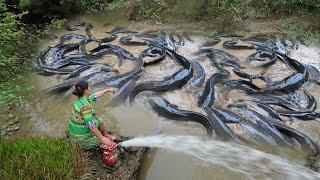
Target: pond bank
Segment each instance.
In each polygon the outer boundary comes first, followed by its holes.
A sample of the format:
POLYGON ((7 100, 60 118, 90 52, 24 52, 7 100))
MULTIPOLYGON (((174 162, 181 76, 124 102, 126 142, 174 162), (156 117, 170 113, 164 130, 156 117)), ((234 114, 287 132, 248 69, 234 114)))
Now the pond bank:
POLYGON ((242 1, 226 0, 144 0, 134 0, 132 1, 120 0, 109 3, 109 9, 118 8, 124 8, 127 12, 126 16, 129 20, 140 21, 149 21, 156 24, 176 24, 193 23, 197 29, 203 30, 210 33, 209 36, 213 31, 220 32, 240 31, 244 32, 275 31, 285 32, 291 34, 294 38, 306 43, 316 44, 320 44, 320 34, 319 30, 320 24, 318 20, 320 16, 320 8, 317 1, 309 1, 305 2, 294 0, 289 2, 284 0, 264 1, 252 1, 246 0, 242 1))

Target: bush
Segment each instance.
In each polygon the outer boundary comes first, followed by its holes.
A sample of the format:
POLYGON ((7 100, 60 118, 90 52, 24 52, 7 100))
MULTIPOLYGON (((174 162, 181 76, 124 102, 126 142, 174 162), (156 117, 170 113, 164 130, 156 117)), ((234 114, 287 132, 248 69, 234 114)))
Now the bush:
POLYGON ((73 14, 92 9, 98 8, 99 9, 100 4, 105 4, 109 1, 107 0, 20 0, 19 7, 22 10, 26 10, 33 14, 37 14, 51 17, 52 18, 59 18, 68 16, 73 14))
POLYGON ((82 164, 78 164, 82 161, 77 156, 79 150, 76 147, 69 144, 65 140, 30 138, 11 141, 0 141, 0 179, 71 179, 80 176, 82 172, 82 164))
POLYGON ((21 23, 21 19, 26 13, 15 14, 7 11, 3 3, 0 2, 0 12, 3 12, 0 18, 0 65, 1 69, 0 74, 0 83, 7 81, 15 77, 17 73, 23 71, 26 64, 30 64, 31 55, 37 45, 39 38, 37 34, 33 32, 35 34, 29 34, 27 30, 25 24, 21 23))
POLYGON ((21 107, 24 103, 22 96, 22 92, 26 93, 29 89, 24 87, 21 78, 17 75, 25 70, 28 63, 30 66, 31 58, 31 52, 33 52, 36 45, 38 41, 38 37, 35 35, 28 35, 23 27, 23 25, 20 20, 25 13, 17 14, 12 13, 7 11, 7 10, 3 3, 0 2, 0 12, 3 12, 0 18, 0 69, 1 67, 0 76, 0 108, 1 106, 0 114, 3 114, 10 109, 14 107, 21 107))
POLYGON ((33 54, 37 48, 38 42, 40 41, 40 37, 43 37, 50 32, 50 30, 58 28, 65 24, 67 20, 56 20, 54 19, 41 30, 37 30, 35 27, 21 23, 21 19, 26 13, 15 14, 8 11, 3 3, 0 2, 0 12, 2 12, 0 16, 0 69, 1 67, 0 76, 0 115, 5 113, 10 110, 14 109, 15 107, 22 108, 24 103, 24 98, 22 97, 30 92, 31 88, 24 83, 25 78, 21 78, 21 74, 33 67, 32 62, 33 58, 33 54))
POLYGON ((6 9, 3 3, 0 3, 0 11, 4 12, 2 16, 0 18, 0 65, 1 69, 0 74, 0 82, 2 79, 2 81, 7 79, 11 70, 12 65, 15 64, 18 59, 17 48, 19 45, 19 43, 23 36, 23 32, 19 29, 18 24, 19 26, 19 19, 21 18, 21 14, 17 15, 5 11, 6 9))

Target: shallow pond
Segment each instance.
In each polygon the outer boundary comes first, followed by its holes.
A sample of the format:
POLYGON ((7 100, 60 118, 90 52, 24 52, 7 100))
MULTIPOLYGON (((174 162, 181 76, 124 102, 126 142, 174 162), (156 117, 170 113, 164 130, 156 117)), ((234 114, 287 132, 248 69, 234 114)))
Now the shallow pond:
MULTIPOLYGON (((108 128, 125 136, 138 136, 149 135, 160 129, 165 135, 190 135, 204 138, 206 133, 202 126, 193 122, 180 122, 170 120, 160 117, 152 111, 146 101, 151 96, 156 96, 160 94, 144 91, 138 95, 133 106, 120 106, 113 108, 105 106, 109 97, 104 97, 94 106, 100 119, 107 124, 108 128)), ((43 95, 43 90, 64 80, 65 76, 52 76, 48 77, 32 74, 27 78, 34 87, 34 99, 29 100, 27 107, 31 119, 27 122, 22 122, 21 130, 16 135, 21 137, 28 135, 60 137, 65 137, 66 123, 72 112, 72 103, 76 97, 69 96, 63 100, 59 100, 43 95)), ((248 179, 240 173, 232 171, 217 165, 209 165, 189 155, 164 150, 152 149, 145 156, 139 172, 139 179, 248 179)), ((176 26, 152 24, 126 21, 122 14, 111 12, 107 14, 81 17, 81 21, 89 22, 93 25, 92 34, 98 38, 104 37, 106 32, 117 26, 125 26, 140 32, 153 29, 161 29, 167 33, 175 35, 186 33, 190 35, 190 39, 184 41, 184 46, 178 46, 177 52, 189 59, 194 59, 193 53, 207 40, 197 31, 192 32, 187 25, 176 26)), ((160 97, 164 97, 172 103, 177 105, 182 109, 205 113, 197 105, 198 96, 204 86, 200 87, 194 87, 187 84, 180 89, 168 92, 162 93, 160 97)), ((145 72, 139 81, 154 80, 160 80, 167 76, 176 72, 179 68, 173 60, 168 57, 158 64, 146 67, 145 72)), ((290 56, 300 61, 320 68, 320 50, 316 48, 299 45, 298 50, 290 50, 290 56)), ((299 130, 311 138, 320 145, 320 123, 316 121, 302 121, 294 119, 284 123, 289 126, 299 130)), ((226 108, 227 105, 239 99, 244 99, 248 98, 246 94, 240 91, 232 91, 225 97, 224 87, 219 85, 216 89, 215 105, 226 108)), ((304 162, 303 152, 279 148, 275 151, 266 151, 300 163, 304 162)), ((265 72, 275 79, 284 79, 290 72, 283 63, 276 63, 265 72)), ((225 50, 221 43, 227 39, 222 39, 222 42, 212 47, 228 52, 243 61, 250 55, 256 50, 225 50)), ((313 83, 305 83, 302 89, 306 89, 319 103, 320 97, 320 88, 313 83)), ((121 46, 137 57, 148 46, 122 46, 117 39, 112 44, 121 46)), ((198 61, 204 68, 206 72, 206 80, 218 70, 211 65, 208 59, 198 61)), ((102 59, 100 63, 110 63, 115 65, 117 61, 116 56, 108 55, 102 59)), ((59 39, 43 42, 43 49, 57 44, 59 39)), ((131 70, 132 64, 126 61, 122 69, 123 73, 131 70)), ((237 135, 242 133, 237 125, 230 125, 230 127, 237 135)), ((85 47, 89 50, 95 48, 98 44, 90 43, 85 47)), ((58 36, 66 33, 66 29, 61 29, 54 33, 58 36)), ((260 71, 255 69, 248 69, 247 73, 255 74, 260 71)), ((254 83, 260 87, 265 87, 264 82, 258 81, 254 83)), ((233 73, 229 79, 238 79, 233 73)), ((80 20, 74 20, 69 24, 76 24, 80 20)), ((258 179, 265 179, 270 178, 265 175, 258 179)), ((81 29, 78 34, 86 34, 81 29)))

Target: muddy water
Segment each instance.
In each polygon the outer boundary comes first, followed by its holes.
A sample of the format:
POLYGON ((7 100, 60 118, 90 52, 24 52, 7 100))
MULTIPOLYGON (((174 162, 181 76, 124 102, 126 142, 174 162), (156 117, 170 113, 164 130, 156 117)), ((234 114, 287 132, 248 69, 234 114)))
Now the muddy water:
POLYGON ((221 166, 241 175, 245 175, 246 179, 260 179, 266 177, 270 179, 320 179, 320 174, 317 173, 293 161, 289 161, 277 156, 259 151, 248 147, 226 142, 210 140, 207 142, 193 136, 176 136, 156 135, 158 136, 138 137, 127 141, 121 142, 121 145, 125 147, 136 146, 147 147, 156 147, 160 149, 168 150, 190 155, 209 165, 214 164, 221 166), (224 148, 224 152, 220 150, 224 148))
MULTIPOLYGON (((103 122, 105 122, 110 130, 126 136, 138 136, 149 135, 160 129, 165 135, 189 135, 196 136, 201 138, 205 138, 205 130, 201 125, 192 122, 188 123, 173 121, 160 117, 151 111, 145 101, 151 96, 157 96, 157 94, 149 92, 143 92, 137 96, 135 103, 132 107, 122 106, 114 108, 106 107, 106 102, 110 96, 101 98, 95 106, 98 115, 103 122)), ((73 100, 75 98, 70 96, 63 100, 47 97, 42 94, 43 90, 55 84, 64 80, 65 76, 56 76, 46 77, 33 74, 29 77, 30 83, 35 86, 34 95, 34 99, 30 99, 28 103, 27 109, 30 115, 30 120, 22 125, 21 129, 18 136, 33 135, 42 136, 65 137, 66 123, 71 114, 73 100)), ((229 170, 218 165, 208 165, 197 159, 184 154, 162 150, 153 149, 146 154, 139 173, 139 179, 235 179, 246 179, 246 177, 236 172, 229 170)), ((153 29, 162 29, 169 33, 173 33, 182 32, 187 29, 187 25, 179 26, 168 26, 156 24, 149 24, 126 21, 121 14, 110 12, 110 14, 104 15, 99 15, 82 17, 80 20, 92 23, 94 28, 91 33, 98 38, 105 37, 105 32, 111 30, 116 26, 126 26, 130 29, 141 31, 153 29)), ((172 103, 177 104, 179 108, 203 113, 201 109, 197 108, 197 98, 203 87, 199 88, 192 87, 188 84, 181 89, 161 94, 161 96, 167 99, 172 103)), ((156 65, 145 68, 145 73, 139 81, 152 80, 160 80, 180 69, 174 61, 167 57, 165 60, 156 65)), ((300 46, 298 50, 290 52, 291 56, 307 63, 320 67, 320 56, 319 49, 300 46)), ((310 137, 320 145, 320 139, 319 135, 320 125, 318 122, 309 122, 294 120, 285 123, 301 131, 310 137)), ((248 98, 242 91, 232 91, 225 97, 223 85, 218 85, 215 92, 216 99, 215 104, 222 107, 239 99, 244 99, 248 98)), ((185 41, 184 47, 178 47, 177 51, 189 59, 193 59, 193 54, 206 39, 196 32, 192 32, 191 41, 185 41)), ((267 73, 271 75, 276 79, 282 79, 291 73, 283 64, 277 63, 268 69, 267 73)), ((303 163, 303 156, 298 152, 283 149, 273 153, 291 160, 303 163)), ((238 57, 242 63, 255 50, 226 50, 231 54, 238 57)), ((209 59, 197 60, 206 70, 206 80, 218 70, 210 65, 209 59)), ((123 46, 119 44, 119 38, 111 43, 119 45, 132 53, 136 56, 147 47, 145 46, 133 47, 127 46, 123 46)), ((319 102, 320 98, 320 88, 310 83, 306 83, 303 88, 306 88, 319 102)), ((115 56, 106 56, 100 62, 116 65, 118 61, 115 56)), ((132 66, 131 62, 125 61, 122 72, 130 71, 132 66)), ((43 42, 43 49, 48 46, 57 44, 58 40, 43 42)), ((237 134, 241 134, 241 130, 235 125, 229 125, 237 134)), ((66 34, 66 30, 62 29, 56 32, 56 35, 66 34)), ((97 44, 91 43, 86 49, 91 49, 96 48, 97 44)), ((245 71, 252 74, 259 73, 259 70, 245 71)), ((221 42, 213 48, 223 49, 221 42)), ((257 82, 257 85, 262 87, 266 84, 257 82)), ((236 75, 232 75, 230 79, 237 79, 236 75)), ((76 33, 84 34, 84 30, 76 33)), ((270 177, 265 176, 260 179, 265 179, 270 177)), ((76 20, 70 24, 79 22, 76 20)), ((191 33, 188 28, 187 32, 191 33)))

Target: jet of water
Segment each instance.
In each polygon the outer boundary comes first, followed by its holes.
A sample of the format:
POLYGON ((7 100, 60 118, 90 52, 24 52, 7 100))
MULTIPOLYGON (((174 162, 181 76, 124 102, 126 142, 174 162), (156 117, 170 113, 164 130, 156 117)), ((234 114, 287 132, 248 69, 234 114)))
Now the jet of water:
POLYGON ((287 160, 275 155, 269 154, 243 145, 211 140, 205 140, 192 136, 176 136, 156 135, 158 136, 139 137, 123 142, 120 145, 124 147, 128 147, 132 146, 139 147, 150 147, 161 148, 170 151, 180 152, 197 158, 206 163, 224 167, 234 172, 241 173, 249 179, 316 179, 320 179, 320 174, 317 173, 305 167, 300 163, 287 160))

